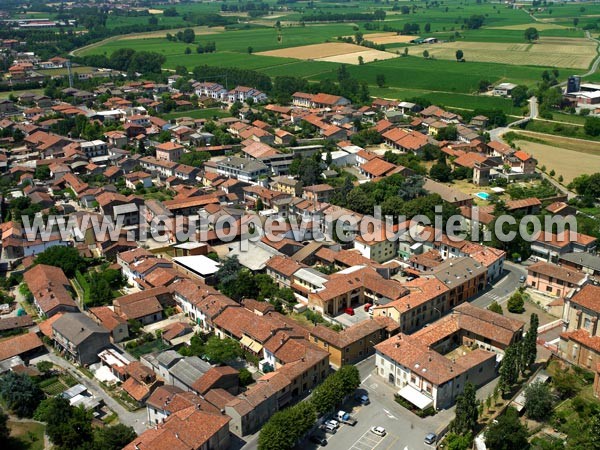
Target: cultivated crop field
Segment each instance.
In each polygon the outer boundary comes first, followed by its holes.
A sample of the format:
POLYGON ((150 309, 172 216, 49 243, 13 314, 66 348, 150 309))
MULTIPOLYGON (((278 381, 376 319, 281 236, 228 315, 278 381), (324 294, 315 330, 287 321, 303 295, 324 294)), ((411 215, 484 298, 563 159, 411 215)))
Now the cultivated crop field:
MULTIPOLYGON (((531 154, 538 160, 538 166, 544 166, 545 165, 548 171, 554 169, 557 175, 563 175, 565 183, 569 183, 577 176, 583 174, 590 174, 600 171, 600 144, 590 142, 585 144, 586 152, 565 148, 569 143, 565 144, 563 140, 569 138, 558 138, 554 136, 542 135, 536 133, 536 138, 539 136, 548 136, 542 139, 549 144, 516 140, 515 139, 514 144, 531 154)), ((575 140, 570 140, 573 143, 582 145, 575 140)))
MULTIPOLYGON (((598 21, 600 5, 591 3, 567 5, 556 3, 531 17, 525 9, 514 9, 509 5, 486 2, 481 3, 452 0, 424 5, 419 2, 392 3, 350 0, 346 2, 314 0, 314 5, 302 2, 281 6, 274 0, 264 0, 276 9, 257 17, 245 17, 244 11, 222 11, 225 4, 210 2, 195 2, 175 5, 178 17, 166 17, 158 12, 173 5, 152 6, 161 26, 173 21, 173 29, 113 37, 76 51, 75 55, 110 54, 121 47, 160 53, 166 57, 165 70, 183 66, 190 70, 197 66, 240 67, 259 71, 272 76, 299 76, 311 81, 335 80, 339 64, 348 64, 353 76, 369 85, 372 94, 390 98, 424 97, 448 107, 472 109, 500 109, 508 114, 522 115, 520 108, 513 107, 510 100, 477 94, 481 80, 491 83, 510 82, 531 86, 540 81, 543 70, 559 68, 561 82, 569 75, 584 73, 597 55, 596 43, 586 38, 581 26, 585 21, 598 21), (186 15, 218 14, 239 17, 239 23, 225 27, 198 27, 190 23, 197 35, 194 43, 167 41, 165 36, 181 28, 186 15), (387 13, 384 21, 350 19, 343 22, 300 22, 306 15, 371 13, 381 9, 387 13), (359 31, 364 39, 385 46, 385 52, 338 41, 339 36, 352 37, 359 31), (415 38, 431 36, 450 42, 428 45, 414 45, 409 42, 415 38), (539 30, 540 38, 536 44, 525 41, 524 29, 534 26, 539 30), (484 16, 483 27, 470 30, 465 21, 473 15, 484 16), (196 46, 214 40, 217 49, 215 53, 196 53, 196 46), (414 34, 401 34, 406 23, 418 24, 419 28, 414 34), (460 49, 464 52, 465 63, 457 64, 454 53, 460 49), (576 29, 571 21, 574 16, 582 17, 580 27, 576 29), (385 76, 385 86, 377 85, 378 74, 385 76), (423 50, 428 50, 433 59, 423 59, 423 50), (410 11, 400 11, 406 5, 410 11), (359 65, 359 55, 364 64, 359 65)), ((148 16, 113 16, 107 27, 147 22, 148 16)), ((600 74, 594 74, 586 80, 600 80, 600 74)))
POLYGON ((377 44, 384 44, 382 45, 401 43, 408 43, 413 40, 419 37, 414 35, 400 35, 396 33, 390 32, 383 33, 373 33, 365 35, 364 39, 368 40, 377 44))
POLYGON ((456 59, 455 53, 459 49, 463 51, 466 60, 503 64, 544 66, 587 69, 596 55, 596 44, 586 39, 560 38, 546 37, 541 39, 536 43, 493 43, 467 42, 451 42, 419 46, 422 51, 428 51, 431 56, 442 59, 456 59))
POLYGON ((359 65, 359 58, 362 58, 364 63, 380 60, 384 60, 397 57, 398 55, 388 52, 376 50, 370 50, 358 45, 347 43, 336 42, 332 43, 317 44, 269 51, 258 53, 258 55, 267 56, 319 61, 359 65))

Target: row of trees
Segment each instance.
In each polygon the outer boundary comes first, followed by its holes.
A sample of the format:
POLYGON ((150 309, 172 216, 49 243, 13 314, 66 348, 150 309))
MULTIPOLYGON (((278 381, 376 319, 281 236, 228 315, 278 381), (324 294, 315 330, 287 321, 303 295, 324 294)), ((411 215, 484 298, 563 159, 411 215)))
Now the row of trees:
POLYGON ((532 314, 530 318, 530 326, 523 340, 513 343, 506 348, 500 369, 499 388, 505 395, 517 382, 520 374, 526 373, 524 371, 530 370, 534 363, 537 355, 537 348, 536 344, 537 338, 537 331, 539 324, 539 319, 537 314, 532 314))
POLYGON ((119 48, 112 53, 109 57, 105 55, 92 55, 75 58, 79 63, 96 67, 105 67, 126 72, 129 74, 137 73, 148 74, 160 74, 162 65, 166 60, 165 56, 157 52, 139 51, 129 48, 119 48))
POLYGON ((384 21, 387 13, 383 10, 377 10, 372 13, 363 13, 359 12, 351 13, 339 13, 319 12, 303 15, 300 20, 303 22, 334 22, 357 21, 384 21))
POLYGON ((258 441, 258 450, 285 450, 292 449, 298 442, 315 424, 317 417, 330 412, 360 385, 360 376, 357 368, 353 366, 343 366, 337 371, 327 377, 323 383, 314 390, 310 399, 274 414, 261 430, 258 441))

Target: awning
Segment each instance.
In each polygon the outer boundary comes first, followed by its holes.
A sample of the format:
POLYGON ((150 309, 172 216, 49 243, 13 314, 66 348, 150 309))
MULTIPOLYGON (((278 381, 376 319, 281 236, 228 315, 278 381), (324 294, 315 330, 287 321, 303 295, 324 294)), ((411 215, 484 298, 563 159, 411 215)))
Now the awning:
POLYGON ((402 389, 398 391, 398 395, 399 395, 417 407, 422 410, 425 409, 433 404, 433 400, 421 392, 409 385, 405 385, 402 389))
POLYGON ((240 344, 245 347, 249 349, 253 352, 257 354, 263 349, 263 346, 246 335, 243 335, 240 341, 240 344))

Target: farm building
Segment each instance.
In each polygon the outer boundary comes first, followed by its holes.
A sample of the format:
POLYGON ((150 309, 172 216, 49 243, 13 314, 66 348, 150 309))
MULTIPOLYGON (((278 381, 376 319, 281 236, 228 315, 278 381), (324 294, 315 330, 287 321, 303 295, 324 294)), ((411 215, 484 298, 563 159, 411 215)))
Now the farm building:
POLYGON ((517 85, 512 83, 501 83, 494 87, 493 91, 493 95, 504 96, 509 97, 512 95, 512 91, 517 87, 517 85))

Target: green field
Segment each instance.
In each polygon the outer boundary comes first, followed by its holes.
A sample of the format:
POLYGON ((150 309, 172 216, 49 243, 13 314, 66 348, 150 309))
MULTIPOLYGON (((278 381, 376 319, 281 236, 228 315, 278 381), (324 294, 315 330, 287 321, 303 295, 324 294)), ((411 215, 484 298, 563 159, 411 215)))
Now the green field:
POLYGON ((199 109, 169 113, 161 116, 167 120, 175 119, 181 117, 189 117, 195 119, 201 119, 203 118, 210 119, 214 117, 227 117, 231 115, 228 112, 222 109, 218 108, 208 108, 204 109, 199 109))
MULTIPOLYGON (((162 54, 166 57, 165 69, 172 69, 181 64, 191 71, 195 66, 240 67, 263 72, 271 76, 299 76, 311 81, 334 79, 339 63, 292 59, 293 52, 280 58, 254 54, 264 51, 336 41, 338 36, 352 36, 359 29, 368 41, 370 34, 404 28, 405 23, 418 23, 421 28, 420 36, 432 35, 442 39, 454 39, 472 44, 480 41, 483 49, 486 43, 525 43, 523 28, 537 25, 526 11, 493 3, 467 3, 460 0, 451 0, 437 4, 398 3, 396 12, 392 3, 364 1, 336 2, 316 2, 311 9, 311 4, 294 3, 283 9, 273 0, 267 0, 277 10, 257 19, 242 20, 247 24, 260 24, 269 26, 261 28, 217 31, 213 34, 197 35, 194 44, 167 41, 159 31, 148 37, 129 36, 125 39, 113 38, 79 51, 77 55, 104 54, 109 55, 117 49, 127 47, 139 51, 150 51, 162 54), (381 8, 387 12, 385 21, 366 24, 362 22, 317 24, 312 22, 300 27, 297 21, 305 14, 328 13, 370 13, 381 8), (466 29, 464 23, 472 15, 484 15, 484 27, 472 30, 466 29), (218 52, 210 54, 195 53, 196 44, 214 40, 218 52), (412 9, 409 14, 402 14, 399 8, 405 5, 412 9), (280 32, 274 27, 275 21, 281 21, 282 25, 280 32), (429 23, 429 34, 423 31, 429 23), (184 54, 189 46, 191 54, 184 54)), ((424 59, 420 47, 404 43, 386 44, 387 50, 403 52, 402 47, 409 46, 409 56, 348 67, 353 76, 368 83, 373 94, 393 98, 420 96, 458 108, 475 109, 499 108, 511 115, 520 115, 521 111, 513 107, 509 100, 475 94, 480 81, 486 80, 493 84, 505 81, 533 86, 540 80, 543 71, 552 68, 547 67, 478 62, 469 60, 467 51, 467 64, 457 64, 453 60, 424 59), (378 88, 375 81, 378 74, 384 74, 386 81, 384 88, 378 88)), ((157 14, 158 20, 172 20, 180 26, 185 14, 217 13, 222 9, 220 4, 199 2, 175 6, 180 16, 170 18, 157 14)), ((566 21, 582 7, 586 8, 585 14, 600 14, 600 5, 586 3, 575 5, 553 5, 553 18, 566 21)), ((541 37, 583 38, 584 32, 549 22, 539 24, 541 37)), ((109 27, 144 21, 149 17, 131 17, 115 16, 109 27)), ((561 80, 582 70, 560 69, 561 80)), ((600 80, 600 74, 593 74, 589 80, 600 80)), ((551 16, 546 9, 539 17, 551 16)), ((169 6, 158 6, 163 10, 169 6)))
POLYGON ((16 422, 9 420, 7 424, 10 430, 10 438, 8 442, 4 442, 2 448, 8 450, 28 449, 29 450, 42 450, 45 448, 44 441, 45 425, 41 423, 24 421, 16 422))

